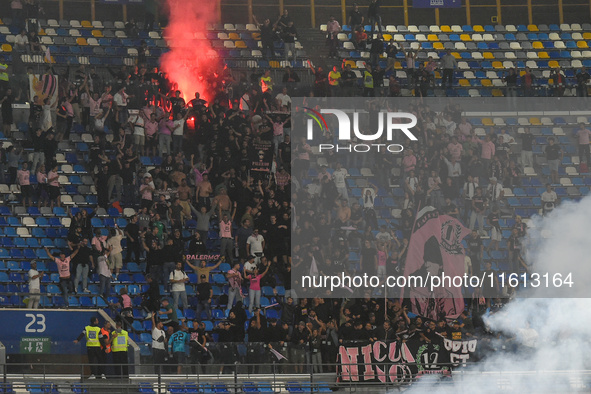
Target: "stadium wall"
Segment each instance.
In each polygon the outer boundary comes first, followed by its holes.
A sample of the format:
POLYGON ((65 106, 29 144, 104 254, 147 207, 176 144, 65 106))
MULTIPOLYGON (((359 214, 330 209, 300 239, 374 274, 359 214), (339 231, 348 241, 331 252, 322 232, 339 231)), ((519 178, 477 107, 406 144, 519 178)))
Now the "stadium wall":
POLYGON ((3 310, 1 314, 2 318, 2 324, 0 324, 0 340, 6 348, 7 355, 16 354, 82 354, 86 353, 84 340, 77 344, 72 343, 89 323, 91 317, 99 317, 103 321, 97 310, 76 311, 54 310, 22 310, 3 310))

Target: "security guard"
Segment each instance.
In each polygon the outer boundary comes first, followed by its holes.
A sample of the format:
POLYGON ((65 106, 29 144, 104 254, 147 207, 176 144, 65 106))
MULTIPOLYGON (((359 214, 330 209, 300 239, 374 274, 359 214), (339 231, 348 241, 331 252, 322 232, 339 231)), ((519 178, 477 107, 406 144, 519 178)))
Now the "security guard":
POLYGON ((3 59, 0 58, 0 90, 5 91, 9 86, 9 82, 8 65, 4 63, 3 64, 3 59))
POLYGON ((116 326, 116 330, 111 333, 112 337, 112 344, 111 349, 113 356, 113 364, 115 364, 116 376, 124 378, 128 377, 128 332, 122 329, 122 322, 117 320, 116 326))
POLYGON ((365 69, 363 75, 363 83, 364 87, 363 94, 364 97, 373 97, 375 96, 374 87, 374 80, 371 65, 367 64, 365 64, 365 69))
POLYGON ((88 358, 88 362, 90 363, 91 373, 88 379, 94 379, 99 375, 104 379, 106 378, 104 372, 103 363, 104 365, 104 354, 101 348, 101 342, 103 339, 101 331, 98 324, 99 322, 97 317, 92 317, 90 320, 90 325, 86 326, 84 330, 74 342, 74 343, 78 343, 82 338, 86 338, 86 343, 88 358))

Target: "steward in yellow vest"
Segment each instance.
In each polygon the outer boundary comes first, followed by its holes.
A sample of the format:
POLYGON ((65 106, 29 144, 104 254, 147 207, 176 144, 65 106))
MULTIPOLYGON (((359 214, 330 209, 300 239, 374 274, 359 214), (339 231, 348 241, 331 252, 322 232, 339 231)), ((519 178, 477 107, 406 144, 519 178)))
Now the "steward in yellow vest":
POLYGON ((90 325, 86 326, 82 332, 74 342, 77 343, 84 338, 86 339, 86 344, 88 359, 88 363, 90 364, 91 374, 88 379, 95 379, 98 375, 102 378, 106 378, 104 374, 104 353, 101 348, 103 337, 97 316, 90 319, 90 325))
POLYGON ((115 375, 119 377, 128 377, 128 343, 129 337, 128 332, 122 329, 122 322, 117 320, 116 326, 116 330, 111 333, 112 339, 112 343, 111 348, 113 356, 113 363, 115 367, 115 375))

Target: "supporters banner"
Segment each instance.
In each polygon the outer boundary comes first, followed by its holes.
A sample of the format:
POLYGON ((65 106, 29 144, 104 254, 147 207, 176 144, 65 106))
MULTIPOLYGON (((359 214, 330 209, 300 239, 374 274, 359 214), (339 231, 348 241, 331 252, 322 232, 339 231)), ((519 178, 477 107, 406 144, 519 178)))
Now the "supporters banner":
POLYGON ((379 341, 365 345, 340 346, 338 355, 340 366, 341 380, 355 382, 408 383, 413 379, 424 375, 437 374, 450 374, 453 367, 465 365, 477 348, 477 340, 449 340, 439 337, 441 339, 427 342, 412 338, 405 341, 385 342, 379 341))
POLYGON ((50 105, 53 109, 57 107, 58 99, 58 77, 55 75, 45 74, 41 75, 29 74, 29 88, 30 86, 29 98, 32 103, 34 96, 38 97, 38 102, 42 104, 46 97, 50 99, 50 105))
MULTIPOLYGON (((465 227, 456 219, 447 215, 441 215, 434 207, 426 207, 418 213, 410 240, 404 275, 425 278, 424 283, 433 284, 428 278, 440 277, 444 274, 449 277, 462 277, 464 273, 464 254, 461 242, 471 231, 465 227)), ((464 309, 464 304, 461 286, 455 286, 451 283, 443 284, 437 287, 427 286, 406 287, 403 298, 410 298, 411 312, 435 320, 443 318, 456 318, 464 309)))
POLYGON ((413 0, 412 7, 417 8, 459 8, 462 4, 462 0, 413 0))
POLYGON ((268 173, 270 172, 273 161, 273 147, 271 144, 259 143, 253 143, 250 149, 251 171, 261 174, 268 173))

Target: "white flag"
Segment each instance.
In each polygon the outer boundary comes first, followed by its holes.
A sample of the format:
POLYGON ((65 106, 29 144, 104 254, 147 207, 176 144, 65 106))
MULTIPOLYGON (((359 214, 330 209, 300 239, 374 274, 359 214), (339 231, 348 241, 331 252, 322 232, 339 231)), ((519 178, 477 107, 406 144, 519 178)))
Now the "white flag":
POLYGON ((316 276, 319 274, 319 270, 318 269, 317 264, 314 257, 312 257, 312 260, 310 268, 310 276, 316 276))

